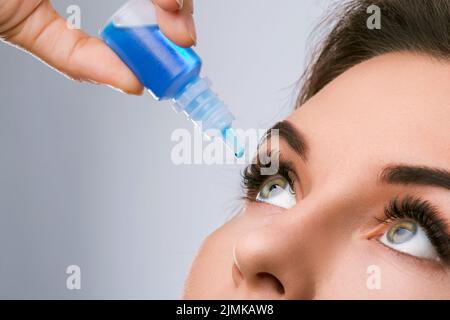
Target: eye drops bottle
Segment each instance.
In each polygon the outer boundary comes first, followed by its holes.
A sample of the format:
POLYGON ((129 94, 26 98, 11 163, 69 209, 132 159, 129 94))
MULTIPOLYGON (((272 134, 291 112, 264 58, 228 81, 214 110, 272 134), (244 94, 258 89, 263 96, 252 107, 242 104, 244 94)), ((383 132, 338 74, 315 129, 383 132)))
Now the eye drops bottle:
POLYGON ((199 56, 190 48, 182 48, 164 36, 157 25, 154 7, 150 0, 131 0, 115 13, 101 32, 101 36, 104 41, 123 61, 134 73, 156 100, 173 100, 175 110, 184 112, 205 134, 210 130, 217 130, 223 140, 238 158, 244 154, 244 149, 241 145, 232 127, 232 123, 235 119, 227 107, 210 88, 211 84, 209 79, 200 77, 202 62, 199 56))

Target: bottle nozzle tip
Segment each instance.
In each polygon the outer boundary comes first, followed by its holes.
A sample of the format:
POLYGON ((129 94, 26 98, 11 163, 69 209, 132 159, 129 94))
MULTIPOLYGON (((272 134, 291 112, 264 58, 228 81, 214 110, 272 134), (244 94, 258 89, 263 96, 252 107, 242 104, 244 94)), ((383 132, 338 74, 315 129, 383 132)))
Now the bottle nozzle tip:
POLYGON ((232 127, 228 127, 222 131, 222 135, 224 140, 226 144, 233 152, 236 158, 240 158, 244 155, 245 151, 244 147, 242 145, 239 141, 239 139, 232 127))
POLYGON ((237 158, 241 158, 244 154, 245 153, 244 148, 240 148, 237 152, 234 153, 236 157, 237 158))

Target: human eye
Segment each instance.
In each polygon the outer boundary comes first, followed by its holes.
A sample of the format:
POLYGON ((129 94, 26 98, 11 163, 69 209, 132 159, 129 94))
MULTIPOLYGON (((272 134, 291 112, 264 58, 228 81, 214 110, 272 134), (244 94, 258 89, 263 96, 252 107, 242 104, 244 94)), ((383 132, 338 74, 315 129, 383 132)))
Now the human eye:
POLYGON ((243 183, 245 190, 246 198, 251 201, 266 203, 286 209, 292 208, 296 203, 296 194, 294 188, 295 174, 290 163, 280 161, 278 171, 272 175, 261 175, 261 166, 258 164, 251 164, 243 173, 243 183))
POLYGON ((407 219, 408 220, 400 220, 392 224, 379 239, 380 242, 388 247, 407 254, 417 257, 432 260, 438 260, 439 257, 433 245, 427 235, 426 232, 416 221, 407 219))
POLYGON ((386 225, 384 232, 378 239, 379 242, 387 247, 407 255, 422 259, 437 261, 442 261, 446 263, 450 263, 450 246, 449 239, 445 232, 445 223, 439 219, 435 208, 426 201, 410 197, 406 197, 401 201, 394 199, 385 209, 385 218, 383 221, 386 225))

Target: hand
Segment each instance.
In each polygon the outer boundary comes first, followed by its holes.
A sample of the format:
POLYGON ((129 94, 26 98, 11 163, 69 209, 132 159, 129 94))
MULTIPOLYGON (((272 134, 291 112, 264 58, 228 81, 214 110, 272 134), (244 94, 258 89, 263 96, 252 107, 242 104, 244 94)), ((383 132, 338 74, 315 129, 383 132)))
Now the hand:
MULTIPOLYGON (((130 94, 140 94, 144 91, 142 85, 128 68, 114 53, 110 48, 99 39, 88 35, 82 31, 68 28, 65 19, 59 15, 52 6, 50 0, 0 0, 0 38, 29 52, 74 80, 106 84, 130 94)), ((196 43, 196 37, 193 16, 193 0, 154 0, 158 23, 163 33, 174 42, 181 46, 187 47, 196 43)))

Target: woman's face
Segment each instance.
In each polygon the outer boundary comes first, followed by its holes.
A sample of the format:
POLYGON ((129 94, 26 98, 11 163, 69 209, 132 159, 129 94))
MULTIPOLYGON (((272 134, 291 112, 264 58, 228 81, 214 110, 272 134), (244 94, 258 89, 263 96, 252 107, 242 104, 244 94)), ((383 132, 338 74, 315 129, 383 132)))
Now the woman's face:
POLYGON ((323 89, 281 124, 279 149, 281 170, 274 176, 259 176, 254 172, 249 178, 249 199, 241 212, 206 239, 194 262, 185 287, 184 298, 263 299, 267 298, 302 299, 417 299, 450 298, 450 64, 407 53, 395 53, 377 57, 351 68, 323 89), (285 138, 281 132, 295 131, 285 138))

